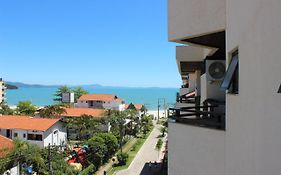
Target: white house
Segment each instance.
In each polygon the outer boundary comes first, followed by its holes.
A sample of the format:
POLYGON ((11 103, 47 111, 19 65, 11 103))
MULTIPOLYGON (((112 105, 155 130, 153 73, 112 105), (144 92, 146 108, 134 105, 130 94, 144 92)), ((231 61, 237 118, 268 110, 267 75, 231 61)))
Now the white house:
POLYGON ((76 106, 78 108, 88 108, 105 109, 117 110, 121 111, 124 110, 125 107, 124 100, 120 98, 113 94, 85 94, 87 95, 82 95, 78 100, 76 106))
POLYGON ((0 116, 0 135, 4 136, 11 139, 19 138, 20 140, 29 142, 30 143, 35 144, 41 147, 41 148, 46 147, 50 144, 51 145, 64 146, 67 142, 67 134, 66 129, 64 125, 60 119, 51 119, 39 118, 35 118, 28 116, 0 116))
POLYGON ((281 0, 168 0, 168 35, 169 41, 177 43, 181 46, 176 47, 176 60, 183 85, 178 96, 176 109, 171 109, 169 126, 168 159, 168 174, 175 175, 205 175, 270 175, 281 174, 281 141, 280 137, 281 131, 280 107, 281 101, 281 81, 280 77, 281 63, 281 51, 279 47, 281 43, 281 0))

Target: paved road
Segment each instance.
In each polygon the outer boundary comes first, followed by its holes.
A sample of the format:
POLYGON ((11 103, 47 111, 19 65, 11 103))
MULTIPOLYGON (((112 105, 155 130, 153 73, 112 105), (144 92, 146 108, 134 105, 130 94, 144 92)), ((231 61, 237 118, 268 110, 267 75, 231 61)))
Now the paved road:
POLYGON ((151 165, 152 165, 150 169, 149 166, 149 162, 152 161, 150 162, 158 161, 159 157, 159 152, 156 150, 155 149, 156 144, 158 140, 157 136, 158 136, 161 134, 159 130, 160 125, 156 125, 156 126, 153 130, 140 150, 131 164, 128 169, 117 172, 116 175, 152 175, 154 171, 160 167, 158 164, 158 166, 154 166, 153 162, 151 165))

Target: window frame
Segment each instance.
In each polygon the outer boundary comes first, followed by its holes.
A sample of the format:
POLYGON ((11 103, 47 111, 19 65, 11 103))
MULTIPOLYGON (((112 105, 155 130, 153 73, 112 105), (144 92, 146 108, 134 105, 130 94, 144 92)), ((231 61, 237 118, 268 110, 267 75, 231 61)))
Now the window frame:
POLYGON ((221 85, 220 89, 225 91, 226 89, 228 94, 239 94, 239 53, 237 49, 236 51, 231 54, 231 60, 227 70, 224 78, 221 84, 221 85))

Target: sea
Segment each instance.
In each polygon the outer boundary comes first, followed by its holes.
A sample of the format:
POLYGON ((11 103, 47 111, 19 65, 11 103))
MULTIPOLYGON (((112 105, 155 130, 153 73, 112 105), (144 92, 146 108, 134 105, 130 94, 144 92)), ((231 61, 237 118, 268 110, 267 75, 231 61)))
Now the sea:
MULTIPOLYGON (((179 90, 176 88, 142 88, 120 87, 90 87, 86 87, 82 87, 90 93, 116 94, 119 97, 125 100, 126 103, 143 104, 150 110, 157 110, 158 106, 158 100, 159 102, 159 107, 161 111, 166 107, 174 107, 176 99, 176 94, 179 90)), ((6 101, 8 105, 13 106, 17 105, 19 101, 31 101, 34 105, 39 106, 43 106, 55 104, 53 100, 55 92, 57 91, 58 87, 20 87, 19 89, 13 90, 6 90, 6 101)))

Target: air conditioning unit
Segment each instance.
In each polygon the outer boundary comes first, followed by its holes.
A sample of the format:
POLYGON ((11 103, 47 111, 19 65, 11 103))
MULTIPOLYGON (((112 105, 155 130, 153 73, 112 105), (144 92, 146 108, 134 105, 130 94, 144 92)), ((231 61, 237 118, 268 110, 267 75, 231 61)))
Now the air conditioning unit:
POLYGON ((207 81, 219 81, 223 80, 223 79, 225 75, 225 60, 206 60, 206 77, 207 81))

